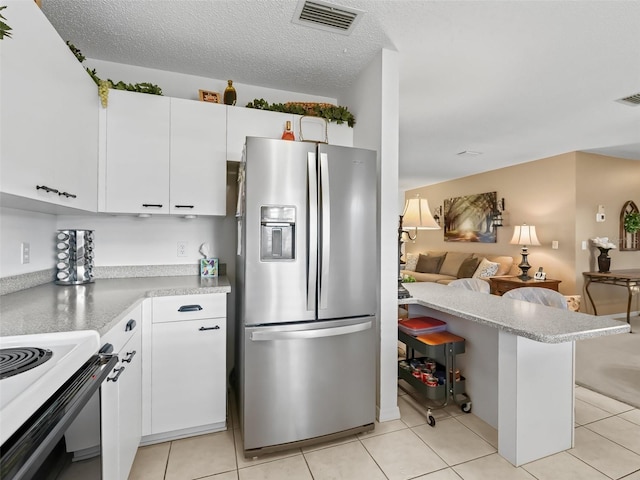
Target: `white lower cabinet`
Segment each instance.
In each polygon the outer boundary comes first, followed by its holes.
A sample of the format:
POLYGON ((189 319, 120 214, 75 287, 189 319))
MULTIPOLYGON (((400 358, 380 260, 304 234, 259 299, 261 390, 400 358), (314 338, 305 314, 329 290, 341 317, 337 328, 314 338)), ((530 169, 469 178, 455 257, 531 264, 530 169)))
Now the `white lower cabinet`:
POLYGON ((142 308, 139 304, 120 317, 115 326, 101 337, 102 350, 118 356, 118 362, 95 394, 65 432, 65 442, 67 451, 73 455, 74 463, 79 461, 77 471, 73 478, 87 478, 82 474, 87 469, 102 468, 102 480, 123 480, 127 479, 140 443, 142 419, 142 400, 141 396, 142 366, 141 344, 142 336, 142 308))
POLYGON ((127 480, 141 439, 142 411, 141 387, 142 375, 141 334, 142 322, 141 305, 126 314, 118 324, 103 337, 103 345, 108 342, 114 346, 114 353, 118 354, 119 361, 101 388, 101 400, 102 408, 101 423, 103 454, 103 479, 108 480, 127 480))
POLYGON ((153 298, 150 343, 149 368, 145 367, 145 375, 150 375, 149 401, 142 400, 150 409, 150 428, 143 440, 143 444, 154 443, 196 434, 226 429, 226 293, 216 294, 192 295, 153 298))

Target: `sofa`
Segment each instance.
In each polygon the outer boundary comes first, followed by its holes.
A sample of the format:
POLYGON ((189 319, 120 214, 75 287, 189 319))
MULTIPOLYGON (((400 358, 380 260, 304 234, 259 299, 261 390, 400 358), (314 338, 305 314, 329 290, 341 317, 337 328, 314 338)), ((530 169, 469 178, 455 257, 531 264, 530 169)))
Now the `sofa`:
MULTIPOLYGON (((432 282, 446 284, 458 278, 476 278, 487 279, 492 276, 516 276, 522 274, 512 256, 507 256, 445 251, 428 251, 417 253, 407 253, 405 266, 401 273, 403 280, 411 276, 416 282, 432 282)), ((568 303, 568 310, 575 311, 580 311, 581 295, 564 295, 568 303)))
POLYGON ((427 251, 418 253, 407 253, 405 267, 401 272, 402 278, 411 277, 418 282, 432 282, 446 284, 458 278, 487 278, 492 276, 513 275, 519 275, 520 271, 511 256, 493 255, 474 253, 443 251, 427 251))

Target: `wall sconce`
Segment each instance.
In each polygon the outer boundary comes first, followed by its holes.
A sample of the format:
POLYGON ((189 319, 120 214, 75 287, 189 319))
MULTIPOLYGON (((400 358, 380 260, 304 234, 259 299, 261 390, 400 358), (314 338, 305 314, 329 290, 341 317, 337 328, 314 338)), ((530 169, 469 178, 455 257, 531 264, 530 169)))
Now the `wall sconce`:
POLYGON ((443 216, 442 206, 438 206, 434 211, 433 214, 433 218, 437 224, 441 227, 442 226, 443 216))
POLYGON ((497 202, 496 209, 493 214, 493 219, 492 224, 494 228, 501 227, 503 226, 503 217, 502 213, 504 212, 505 208, 505 202, 504 198, 502 198, 497 202))

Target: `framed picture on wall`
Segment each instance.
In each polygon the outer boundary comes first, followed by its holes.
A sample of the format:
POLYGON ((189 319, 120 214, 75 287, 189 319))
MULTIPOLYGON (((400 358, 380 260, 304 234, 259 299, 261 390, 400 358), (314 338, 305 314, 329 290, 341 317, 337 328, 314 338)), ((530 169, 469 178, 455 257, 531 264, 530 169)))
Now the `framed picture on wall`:
POLYGON ((448 242, 467 242, 496 243, 496 230, 493 224, 494 213, 497 209, 497 192, 484 193, 446 199, 444 203, 444 240, 448 242))

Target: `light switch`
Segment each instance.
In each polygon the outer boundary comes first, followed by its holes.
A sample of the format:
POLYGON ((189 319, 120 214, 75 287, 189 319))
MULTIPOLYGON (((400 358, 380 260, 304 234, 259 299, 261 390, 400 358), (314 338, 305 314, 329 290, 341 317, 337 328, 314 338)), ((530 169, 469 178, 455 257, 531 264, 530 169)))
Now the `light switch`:
POLYGON ((552 249, 557 249, 559 248, 559 244, 557 240, 553 240, 552 243, 552 249))
POLYGON ((587 241, 583 240, 581 246, 582 250, 587 250, 587 241))

